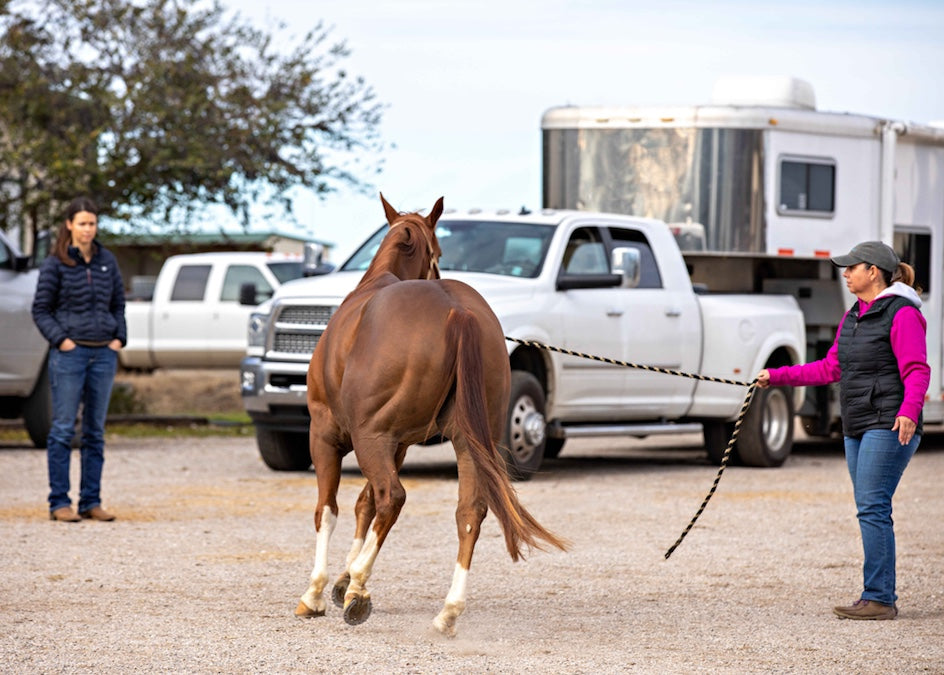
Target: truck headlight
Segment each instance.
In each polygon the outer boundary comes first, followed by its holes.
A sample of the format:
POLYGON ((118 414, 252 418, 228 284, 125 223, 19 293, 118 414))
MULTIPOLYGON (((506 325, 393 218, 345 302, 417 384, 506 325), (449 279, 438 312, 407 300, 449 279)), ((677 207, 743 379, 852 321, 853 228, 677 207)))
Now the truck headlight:
POLYGON ((268 315, 261 313, 251 313, 248 322, 248 347, 264 347, 265 343, 265 334, 268 315))

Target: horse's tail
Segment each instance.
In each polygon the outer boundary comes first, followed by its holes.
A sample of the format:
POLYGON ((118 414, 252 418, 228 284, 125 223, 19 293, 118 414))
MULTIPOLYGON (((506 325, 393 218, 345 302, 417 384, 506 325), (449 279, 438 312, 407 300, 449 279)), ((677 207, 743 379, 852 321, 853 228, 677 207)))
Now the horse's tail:
POLYGON ((545 528, 521 505, 509 479, 504 461, 493 441, 487 409, 484 386, 484 373, 480 350, 481 336, 476 320, 470 312, 452 310, 447 323, 447 338, 450 344, 457 344, 457 355, 454 422, 466 443, 477 472, 479 486, 488 507, 496 516, 504 533, 507 550, 514 561, 523 556, 522 546, 546 550, 542 542, 566 551, 567 544, 545 528))

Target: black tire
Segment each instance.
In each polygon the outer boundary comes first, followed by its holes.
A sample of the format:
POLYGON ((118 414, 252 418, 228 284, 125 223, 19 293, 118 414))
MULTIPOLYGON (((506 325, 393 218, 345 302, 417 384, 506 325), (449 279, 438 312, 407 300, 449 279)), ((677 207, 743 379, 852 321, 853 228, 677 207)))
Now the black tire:
POLYGON ((536 378, 528 372, 515 370, 511 375, 511 383, 508 414, 500 452, 505 460, 509 475, 514 480, 529 480, 540 467, 544 457, 546 437, 545 396, 542 387, 536 378))
POLYGON ((742 423, 737 442, 739 458, 744 465, 756 467, 777 467, 782 465, 789 455, 792 449, 794 422, 793 388, 789 387, 775 387, 756 390, 750 407, 742 423))
POLYGON ((52 406, 48 372, 48 368, 45 362, 32 392, 24 401, 22 413, 26 429, 31 441, 36 448, 42 449, 47 447, 47 439, 51 428, 52 406))
POLYGON ((268 427, 256 426, 256 439, 260 454, 265 464, 271 469, 278 471, 306 471, 311 465, 311 459, 309 449, 308 435, 303 433, 278 431, 268 427))
MULTIPOLYGON (((703 432, 705 448, 710 462, 720 467, 725 451, 734 429, 735 424, 732 422, 727 422, 716 420, 707 420, 703 422, 703 432)), ((736 444, 729 459, 729 464, 733 464, 737 463, 737 455, 738 449, 736 444)))
POLYGON ((558 457, 565 443, 566 439, 564 438, 558 438, 547 436, 545 440, 545 446, 543 456, 546 460, 548 458, 553 459, 558 457))

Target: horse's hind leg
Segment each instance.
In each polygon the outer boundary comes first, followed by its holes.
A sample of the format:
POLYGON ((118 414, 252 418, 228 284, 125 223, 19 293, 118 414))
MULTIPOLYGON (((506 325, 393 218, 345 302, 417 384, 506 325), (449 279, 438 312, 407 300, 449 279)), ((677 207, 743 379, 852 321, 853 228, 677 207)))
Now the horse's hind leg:
MULTIPOLYGON (((296 608, 295 615, 302 618, 324 616, 326 609, 326 604, 323 594, 328 579, 327 562, 329 540, 337 522, 338 507, 336 499, 340 481, 341 456, 336 449, 325 444, 317 446, 318 452, 312 452, 318 484, 318 500, 314 517, 316 533, 315 562, 311 573, 309 586, 296 608)), ((323 443, 312 435, 312 443, 323 443)))
POLYGON ((373 498, 373 493, 370 483, 366 483, 357 500, 355 508, 356 521, 355 532, 351 547, 346 559, 345 569, 335 582, 332 593, 332 600, 337 607, 344 607, 344 598, 351 579, 349 568, 361 551, 370 525, 376 513, 373 498))
POLYGON ((366 583, 371 574, 374 563, 386 537, 398 517, 406 498, 405 490, 398 477, 398 471, 408 446, 401 445, 385 448, 374 443, 359 443, 355 440, 355 449, 360 467, 372 491, 375 514, 373 525, 367 533, 363 546, 348 568, 350 581, 344 597, 344 617, 346 622, 352 625, 360 624, 367 619, 371 611, 370 595, 366 588, 366 583))
POLYGON ((452 637, 456 635, 456 620, 465 609, 467 580, 474 548, 481 531, 481 525, 487 513, 487 507, 477 487, 476 470, 467 452, 463 449, 461 439, 454 439, 456 449, 458 473, 458 503, 456 511, 456 520, 459 543, 458 554, 451 586, 444 603, 443 608, 433 621, 434 627, 443 634, 452 637))

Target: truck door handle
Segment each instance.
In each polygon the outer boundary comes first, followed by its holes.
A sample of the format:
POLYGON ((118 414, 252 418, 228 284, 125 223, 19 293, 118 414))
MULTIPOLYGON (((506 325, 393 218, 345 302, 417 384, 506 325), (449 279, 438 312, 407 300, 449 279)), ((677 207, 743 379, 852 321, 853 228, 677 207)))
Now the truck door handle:
POLYGON ((615 307, 611 307, 606 310, 606 315, 610 317, 618 317, 623 315, 623 310, 615 307))
POLYGON ((677 317, 682 315, 682 310, 676 307, 671 307, 665 309, 665 315, 669 317, 677 317))

